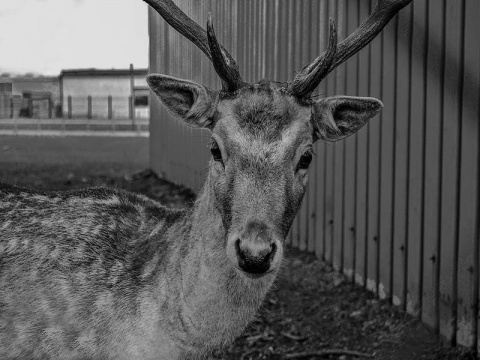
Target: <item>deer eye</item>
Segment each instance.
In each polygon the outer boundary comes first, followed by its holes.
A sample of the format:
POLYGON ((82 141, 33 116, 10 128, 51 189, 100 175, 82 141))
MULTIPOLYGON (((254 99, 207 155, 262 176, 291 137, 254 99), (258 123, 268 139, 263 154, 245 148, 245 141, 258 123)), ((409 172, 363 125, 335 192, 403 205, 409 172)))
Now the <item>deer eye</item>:
POLYGON ((304 169, 308 169, 309 166, 312 160, 313 154, 311 150, 307 150, 301 157, 297 165, 297 170, 304 169))
POLYGON ((221 162, 223 163, 221 151, 218 145, 215 141, 212 140, 212 143, 210 149, 212 156, 215 161, 221 162))

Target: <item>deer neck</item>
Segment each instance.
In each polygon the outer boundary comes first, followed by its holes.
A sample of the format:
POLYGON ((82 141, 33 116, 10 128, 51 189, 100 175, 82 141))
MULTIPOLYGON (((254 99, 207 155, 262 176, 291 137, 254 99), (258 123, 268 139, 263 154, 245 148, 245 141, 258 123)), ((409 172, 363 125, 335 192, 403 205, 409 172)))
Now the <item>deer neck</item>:
POLYGON ((189 217, 191 227, 188 235, 182 239, 182 249, 179 255, 184 257, 180 267, 181 279, 180 298, 175 302, 182 305, 178 309, 183 319, 183 333, 188 333, 200 343, 216 346, 230 342, 235 337, 239 335, 255 315, 274 279, 275 274, 268 274, 259 278, 249 277, 239 271, 228 259, 226 253, 226 239, 227 233, 223 225, 221 215, 215 207, 213 192, 209 176, 205 185, 189 217))

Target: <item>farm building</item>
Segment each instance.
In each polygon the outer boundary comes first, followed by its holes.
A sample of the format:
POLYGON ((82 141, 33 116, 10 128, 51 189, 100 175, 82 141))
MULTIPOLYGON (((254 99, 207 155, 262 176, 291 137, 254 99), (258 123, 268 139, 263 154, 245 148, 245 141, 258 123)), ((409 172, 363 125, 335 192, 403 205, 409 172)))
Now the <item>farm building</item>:
POLYGON ((60 106, 60 89, 58 77, 47 77, 19 76, 17 77, 6 77, 0 78, 0 96, 2 96, 2 100, 0 104, 0 118, 23 116, 41 117, 46 116, 60 106))
POLYGON ((0 78, 0 92, 5 94, 10 93, 10 95, 36 94, 38 93, 49 94, 53 102, 58 102, 60 98, 59 82, 58 77, 43 77, 45 76, 37 77, 32 77, 21 76, 17 77, 0 78))
MULTIPOLYGON (((430 1, 415 1, 401 11, 369 45, 331 73, 318 89, 319 95, 330 96, 339 94, 377 97, 384 103, 384 110, 354 136, 334 143, 319 142, 315 144, 316 162, 310 170, 309 188, 288 240, 292 245, 317 254, 359 284, 418 318, 449 342, 479 349, 480 227, 480 21, 480 3, 476 0, 430 1)), ((308 1, 210 1, 176 0, 178 6, 199 24, 205 24, 208 13, 212 13, 218 38, 236 60, 244 80, 253 83, 263 79, 286 82, 326 48, 328 17, 336 20, 339 42, 352 33, 371 12, 375 1, 330 0, 308 1)), ((209 157, 207 146, 210 137, 208 131, 189 128, 173 120, 156 98, 152 97, 150 148, 152 168, 167 178, 197 190, 202 186, 209 157)), ((193 45, 165 23, 151 8, 149 13, 150 53, 150 71, 190 80, 220 90, 220 82, 209 60, 193 45)))
POLYGON ((63 112, 63 117, 86 117, 89 112, 89 106, 92 114, 96 117, 106 117, 125 118, 132 117, 132 96, 135 109, 135 115, 138 117, 148 117, 148 97, 149 91, 146 82, 147 69, 69 69, 62 71, 59 77, 60 87, 60 94, 63 112))

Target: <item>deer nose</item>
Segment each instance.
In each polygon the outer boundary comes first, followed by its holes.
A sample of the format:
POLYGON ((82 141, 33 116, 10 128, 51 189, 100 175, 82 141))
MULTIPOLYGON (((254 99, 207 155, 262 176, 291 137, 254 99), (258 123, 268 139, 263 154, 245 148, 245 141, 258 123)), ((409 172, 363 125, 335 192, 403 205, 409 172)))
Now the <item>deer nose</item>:
POLYGON ((270 269, 270 265, 276 253, 277 247, 274 242, 251 243, 237 239, 235 243, 235 246, 239 267, 246 272, 256 274, 261 274, 266 272, 270 269))

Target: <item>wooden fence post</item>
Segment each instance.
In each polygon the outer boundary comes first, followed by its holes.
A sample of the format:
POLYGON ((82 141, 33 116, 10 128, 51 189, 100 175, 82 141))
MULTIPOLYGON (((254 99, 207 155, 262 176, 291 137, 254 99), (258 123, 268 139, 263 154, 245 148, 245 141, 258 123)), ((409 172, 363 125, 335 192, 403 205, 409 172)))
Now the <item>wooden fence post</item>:
POLYGON ((88 119, 92 119, 92 98, 89 94, 87 98, 87 117, 88 119))
POLYGON ((112 121, 112 132, 115 132, 115 122, 113 118, 113 100, 112 96, 109 96, 108 100, 109 108, 109 119, 113 120, 112 121))
POLYGON ((130 96, 130 103, 131 113, 132 127, 132 131, 134 131, 136 126, 136 122, 135 105, 135 98, 132 96, 130 96))
POLYGON ((129 97, 130 117, 131 121, 132 119, 132 131, 134 131, 135 125, 135 89, 134 72, 134 68, 133 64, 130 64, 130 86, 131 96, 129 97))
POLYGON ((10 100, 11 110, 11 114, 10 114, 12 119, 14 119, 13 128, 15 136, 16 134, 17 136, 18 130, 17 120, 15 116, 15 112, 14 105, 15 107, 14 101, 14 97, 12 96, 10 100))
POLYGON ((129 106, 129 117, 132 121, 134 117, 133 114, 133 109, 132 96, 129 96, 128 100, 129 106))
POLYGON ((28 116, 29 118, 33 118, 33 102, 32 98, 29 98, 28 101, 28 116))
POLYGON ((13 95, 10 99, 10 116, 13 120, 14 116, 14 100, 13 95))
POLYGON ((110 94, 108 97, 108 119, 112 119, 113 115, 112 112, 113 114, 112 107, 112 97, 110 94))
POLYGON ((70 96, 69 95, 67 100, 68 108, 68 118, 71 119, 72 117, 72 97, 70 96))
POLYGON ((52 101, 51 99, 48 99, 48 109, 49 119, 52 119, 52 115, 53 111, 51 110, 53 110, 52 101))

